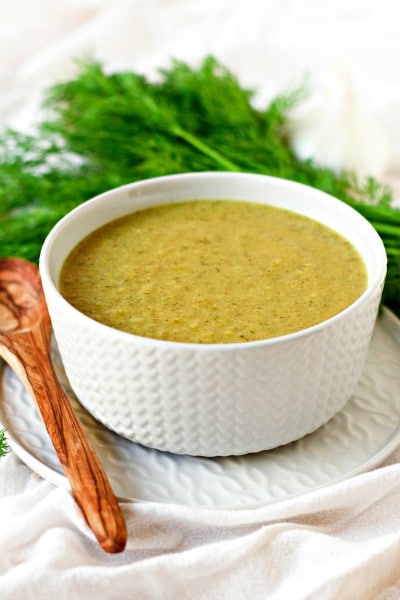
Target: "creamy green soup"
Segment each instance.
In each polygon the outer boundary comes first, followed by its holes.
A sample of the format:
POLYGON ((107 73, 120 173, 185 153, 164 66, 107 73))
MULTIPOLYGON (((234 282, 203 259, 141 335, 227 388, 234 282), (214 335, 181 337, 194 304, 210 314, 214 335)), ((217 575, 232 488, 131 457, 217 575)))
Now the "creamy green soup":
POLYGON ((261 204, 224 200, 197 200, 154 207, 122 217, 96 230, 74 248, 63 266, 60 282, 60 291, 68 301, 86 315, 109 326, 146 337, 183 342, 204 343, 226 343, 265 339, 307 328, 337 314, 356 300, 366 288, 367 278, 365 266, 357 251, 349 242, 327 227, 293 212, 261 204))

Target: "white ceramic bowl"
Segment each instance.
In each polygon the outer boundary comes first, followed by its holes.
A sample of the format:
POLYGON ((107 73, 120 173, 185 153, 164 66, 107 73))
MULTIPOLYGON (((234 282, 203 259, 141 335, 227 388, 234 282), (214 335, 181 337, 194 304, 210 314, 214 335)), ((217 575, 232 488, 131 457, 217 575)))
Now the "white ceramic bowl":
POLYGON ((386 256, 382 242, 370 224, 349 206, 322 192, 290 181, 265 176, 235 173, 192 173, 151 179, 111 190, 81 205, 66 216, 53 228, 44 243, 40 259, 40 272, 59 350, 71 385, 83 405, 105 426, 130 439, 145 445, 177 453, 210 456, 243 454, 268 449, 296 440, 318 428, 336 414, 350 398, 360 377, 374 326, 386 271, 386 256), (194 344, 154 340, 119 331, 94 321, 75 309, 62 297, 57 288, 60 271, 66 256, 81 239, 100 226, 123 215, 152 205, 201 198, 244 200, 270 204, 302 213, 331 227, 348 239, 359 251, 365 262, 368 274, 368 287, 359 299, 339 314, 313 327, 278 338, 237 344, 194 344))

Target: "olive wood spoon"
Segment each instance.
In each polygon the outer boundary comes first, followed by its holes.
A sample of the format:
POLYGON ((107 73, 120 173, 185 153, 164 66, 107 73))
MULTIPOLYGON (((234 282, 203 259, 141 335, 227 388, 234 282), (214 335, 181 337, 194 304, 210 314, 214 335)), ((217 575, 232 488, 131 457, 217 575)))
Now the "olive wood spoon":
POLYGON ((34 400, 71 486, 73 495, 85 518, 102 548, 107 552, 114 553, 122 551, 126 545, 127 535, 125 523, 119 506, 107 477, 55 373, 51 359, 51 322, 43 292, 38 268, 34 264, 19 258, 0 259, 0 354, 21 378, 26 388, 34 400))

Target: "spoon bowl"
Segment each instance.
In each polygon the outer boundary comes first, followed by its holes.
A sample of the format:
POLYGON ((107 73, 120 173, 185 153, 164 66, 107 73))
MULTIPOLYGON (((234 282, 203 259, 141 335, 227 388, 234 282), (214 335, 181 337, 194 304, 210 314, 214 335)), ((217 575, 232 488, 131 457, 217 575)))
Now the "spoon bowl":
POLYGON ((11 258, 1 260, 0 298, 0 334, 5 334, 9 332, 18 333, 32 329, 41 320, 47 311, 47 307, 41 292, 41 286, 39 273, 33 264, 23 260, 11 258))

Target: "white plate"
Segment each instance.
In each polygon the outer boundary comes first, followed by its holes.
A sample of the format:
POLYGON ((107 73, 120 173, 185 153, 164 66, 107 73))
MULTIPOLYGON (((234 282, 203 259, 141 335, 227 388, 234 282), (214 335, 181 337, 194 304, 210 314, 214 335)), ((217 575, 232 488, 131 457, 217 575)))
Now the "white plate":
MULTIPOLYGON (((69 388, 60 364, 57 368, 73 405, 106 470, 116 494, 120 499, 156 501, 201 507, 244 509, 277 502, 309 492, 374 467, 386 458, 400 442, 400 321, 385 308, 376 325, 364 372, 355 394, 343 410, 319 430, 292 444, 262 453, 230 458, 198 458, 174 455, 147 448, 126 440, 109 431, 91 417, 81 406, 69 388)), ((68 486, 55 453, 33 404, 16 375, 6 366, 3 375, 2 394, 0 398, 0 421, 7 430, 9 444, 20 458, 37 473, 57 485, 68 486)))

